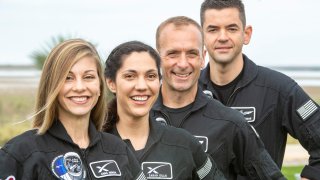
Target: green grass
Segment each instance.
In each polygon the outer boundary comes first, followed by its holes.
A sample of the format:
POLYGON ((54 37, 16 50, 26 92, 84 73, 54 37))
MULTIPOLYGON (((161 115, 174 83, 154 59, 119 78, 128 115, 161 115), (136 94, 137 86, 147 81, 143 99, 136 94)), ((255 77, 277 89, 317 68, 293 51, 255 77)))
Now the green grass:
POLYGON ((304 166, 288 166, 286 167, 282 167, 282 170, 281 170, 285 177, 289 180, 296 180, 294 176, 296 174, 300 174, 304 166))
POLYGON ((0 130, 0 147, 10 139, 15 136, 31 128, 31 122, 27 121, 22 123, 18 123, 26 120, 30 114, 32 114, 34 108, 35 90, 31 89, 25 89, 23 90, 0 90, 1 97, 0 100, 0 125, 1 123, 0 130))

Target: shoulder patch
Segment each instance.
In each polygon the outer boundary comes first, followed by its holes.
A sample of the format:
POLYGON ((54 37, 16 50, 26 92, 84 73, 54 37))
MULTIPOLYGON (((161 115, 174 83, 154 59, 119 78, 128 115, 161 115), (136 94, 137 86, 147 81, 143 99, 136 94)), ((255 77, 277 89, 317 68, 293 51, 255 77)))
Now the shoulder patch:
POLYGON ((307 120, 318 108, 316 104, 311 100, 307 101, 306 103, 296 110, 296 111, 303 121, 307 120))

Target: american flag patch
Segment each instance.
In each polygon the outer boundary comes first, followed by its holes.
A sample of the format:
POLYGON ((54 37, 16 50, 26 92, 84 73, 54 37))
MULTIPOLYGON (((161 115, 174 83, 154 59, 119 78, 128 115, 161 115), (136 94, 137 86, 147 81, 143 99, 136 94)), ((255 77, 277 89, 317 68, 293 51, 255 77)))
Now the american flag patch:
POLYGON ((300 116, 304 121, 318 109, 318 108, 315 103, 311 100, 310 100, 307 102, 298 109, 297 110, 297 111, 300 116))

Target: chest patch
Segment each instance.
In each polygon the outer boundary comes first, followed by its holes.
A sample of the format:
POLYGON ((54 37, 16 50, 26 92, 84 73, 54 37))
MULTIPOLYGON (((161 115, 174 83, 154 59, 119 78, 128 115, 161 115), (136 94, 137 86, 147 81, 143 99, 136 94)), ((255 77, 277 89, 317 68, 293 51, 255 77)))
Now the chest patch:
POLYGON ((142 165, 142 169, 148 180, 149 179, 173 179, 172 168, 172 167, 171 163, 165 162, 143 162, 142 165))
POLYGON ((91 170, 96 178, 100 178, 114 176, 121 176, 121 172, 116 161, 112 160, 103 160, 101 161, 91 162, 90 165, 91 170))
POLYGON ((241 114, 243 114, 244 117, 247 122, 254 122, 256 118, 256 108, 254 107, 232 107, 230 108, 238 110, 241 114))
POLYGON ((201 144, 204 151, 207 152, 208 148, 208 137, 204 136, 198 136, 194 135, 195 138, 198 139, 199 143, 201 144))
POLYGON ((57 178, 65 180, 74 179, 78 180, 85 179, 86 175, 86 173, 83 167, 83 165, 79 155, 77 153, 73 152, 71 152, 65 153, 67 154, 57 156, 52 162, 51 167, 52 171, 57 178))

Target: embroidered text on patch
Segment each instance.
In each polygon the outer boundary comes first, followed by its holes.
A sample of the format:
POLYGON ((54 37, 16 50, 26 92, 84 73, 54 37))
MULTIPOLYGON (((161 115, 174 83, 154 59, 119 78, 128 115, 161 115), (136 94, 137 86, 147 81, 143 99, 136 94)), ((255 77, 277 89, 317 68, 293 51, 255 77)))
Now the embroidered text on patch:
POLYGON ((145 174, 148 180, 149 179, 173 179, 172 168, 172 167, 171 163, 165 162, 143 162, 142 165, 142 169, 145 174))
POLYGON ((314 103, 312 100, 310 100, 307 102, 302 106, 298 109, 297 110, 298 113, 303 120, 305 120, 315 112, 318 108, 314 103))
POLYGON ((241 114, 242 113, 246 121, 250 122, 254 122, 255 120, 256 112, 256 108, 254 107, 232 107, 230 108, 238 110, 241 114))
POLYGON ((100 161, 92 162, 90 164, 90 167, 93 173, 96 178, 100 178, 114 176, 121 176, 121 172, 116 161, 112 160, 104 160, 100 161))

